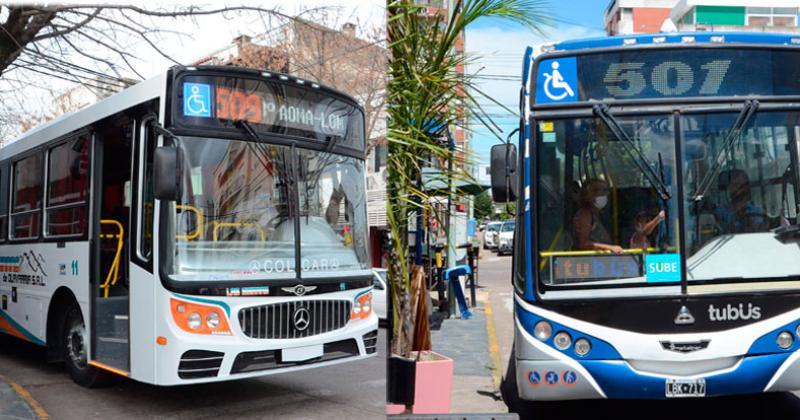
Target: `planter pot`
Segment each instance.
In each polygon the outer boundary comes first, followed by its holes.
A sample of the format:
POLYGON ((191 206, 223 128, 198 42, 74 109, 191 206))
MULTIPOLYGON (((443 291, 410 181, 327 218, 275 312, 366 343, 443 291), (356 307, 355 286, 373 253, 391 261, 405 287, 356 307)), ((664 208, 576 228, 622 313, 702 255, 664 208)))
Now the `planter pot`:
MULTIPOLYGON (((453 360, 435 352, 422 352, 419 359, 416 363, 414 382, 414 396, 411 414, 441 414, 450 412, 450 407, 452 391, 453 367, 453 360)), ((400 414, 406 412, 405 405, 387 405, 387 414, 400 414)), ((416 353, 411 356, 416 358, 416 353)), ((394 382, 394 377, 389 380, 394 382)))

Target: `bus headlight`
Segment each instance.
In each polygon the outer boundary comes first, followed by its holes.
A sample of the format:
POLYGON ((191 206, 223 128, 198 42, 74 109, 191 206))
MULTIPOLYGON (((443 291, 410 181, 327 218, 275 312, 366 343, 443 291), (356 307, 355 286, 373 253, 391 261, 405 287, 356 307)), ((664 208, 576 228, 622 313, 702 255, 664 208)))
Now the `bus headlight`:
POLYGON ((209 328, 213 329, 218 327, 220 322, 220 317, 218 313, 216 312, 211 312, 207 315, 206 319, 206 323, 209 328))
POLYGON ((564 350, 570 347, 571 343, 571 336, 566 332, 563 331, 556 334, 554 338, 554 346, 560 350, 564 350))
POLYGON ((787 331, 782 331, 784 332, 779 333, 776 339, 776 342, 779 347, 783 349, 787 349, 791 347, 793 343, 793 338, 792 334, 787 331))
POLYGON ((372 291, 370 290, 360 294, 355 297, 353 304, 353 308, 351 314, 351 319, 366 319, 371 315, 372 311, 372 291))
POLYGON ((201 315, 197 312, 193 312, 191 313, 190 313, 187 319, 187 324, 191 329, 196 330, 201 326, 201 315))
POLYGON ((172 298, 170 303, 173 320, 178 327, 184 331, 196 334, 217 335, 232 335, 226 316, 219 306, 201 304, 172 298))
POLYGON ((552 327, 550 323, 546 321, 539 321, 534 328, 534 334, 539 340, 544 341, 548 340, 552 333, 552 327))
POLYGON ((585 338, 581 338, 576 340, 574 346, 574 350, 576 354, 582 357, 588 354, 591 349, 591 345, 589 341, 585 338))

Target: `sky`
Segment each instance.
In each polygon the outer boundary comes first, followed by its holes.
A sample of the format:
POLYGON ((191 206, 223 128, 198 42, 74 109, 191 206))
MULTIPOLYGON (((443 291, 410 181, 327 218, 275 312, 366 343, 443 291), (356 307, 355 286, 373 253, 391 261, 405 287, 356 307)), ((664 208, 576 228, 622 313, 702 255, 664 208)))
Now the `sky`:
MULTIPOLYGON (((151 18, 152 26, 162 29, 161 33, 151 35, 162 50, 178 63, 189 64, 228 46, 240 35, 256 36, 276 27, 276 20, 270 21, 254 12, 244 13, 229 13, 225 16, 218 14, 199 17, 177 19, 165 18, 151 18)), ((267 9, 275 9, 289 16, 307 16, 307 11, 325 6, 331 25, 337 28, 348 22, 356 23, 360 35, 377 28, 385 30, 385 0, 250 0, 198 3, 185 0, 147 2, 145 7, 150 10, 172 10, 177 6, 198 6, 205 10, 218 9, 227 6, 255 6, 267 9)), ((39 73, 21 70, 5 72, 0 79, 0 92, 20 91, 21 81, 26 94, 18 100, 4 103, 22 114, 41 115, 54 111, 53 98, 78 84, 74 82, 43 76, 39 73)), ((146 79, 164 72, 176 63, 159 54, 143 40, 137 37, 130 37, 123 41, 129 45, 127 50, 137 57, 131 61, 137 72, 146 79)), ((67 49, 60 59, 107 74, 114 74, 108 68, 67 49)), ((84 52, 109 59, 120 64, 120 58, 99 45, 86 42, 80 46, 84 52)), ((138 76, 120 65, 119 70, 122 76, 139 80, 138 76)), ((73 4, 97 4, 97 2, 81 0, 69 0, 73 4)), ((104 3, 121 4, 132 4, 124 0, 105 0, 104 3)), ((140 22, 147 22, 147 18, 140 18, 140 22)), ((0 14, 0 21, 6 18, 0 14)))
MULTIPOLYGON (((550 0, 550 13, 553 18, 553 27, 543 28, 544 36, 537 34, 519 25, 512 24, 496 18, 483 18, 467 28, 465 45, 468 56, 475 59, 474 63, 467 67, 467 73, 478 75, 476 87, 516 113, 512 115, 506 110, 485 98, 480 101, 485 110, 501 128, 503 139, 518 126, 519 93, 521 80, 523 56, 526 46, 577 38, 604 36, 603 21, 603 12, 608 4, 608 0, 550 0)), ((500 141, 477 121, 476 121, 469 127, 472 131, 472 148, 481 164, 488 164, 489 148, 500 141)), ((484 178, 483 173, 478 176, 484 178)))

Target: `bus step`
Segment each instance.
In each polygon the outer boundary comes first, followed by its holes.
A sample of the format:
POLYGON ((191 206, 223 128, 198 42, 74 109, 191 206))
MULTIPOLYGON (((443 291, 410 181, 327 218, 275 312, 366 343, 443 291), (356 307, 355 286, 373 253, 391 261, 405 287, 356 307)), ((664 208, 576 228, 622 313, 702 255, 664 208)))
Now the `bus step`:
POLYGON ((128 339, 126 338, 114 337, 98 337, 99 342, 108 343, 126 344, 128 343, 128 339))

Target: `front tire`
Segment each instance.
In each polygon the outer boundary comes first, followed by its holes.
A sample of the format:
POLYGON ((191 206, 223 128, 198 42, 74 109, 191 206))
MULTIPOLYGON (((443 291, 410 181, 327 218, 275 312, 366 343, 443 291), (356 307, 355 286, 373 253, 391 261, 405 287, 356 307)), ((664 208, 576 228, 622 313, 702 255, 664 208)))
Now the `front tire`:
POLYGON ((519 395, 516 377, 517 377, 515 352, 513 349, 510 355, 506 373, 501 383, 500 389, 503 400, 507 406, 510 413, 517 413, 520 419, 531 418, 535 417, 535 409, 534 404, 530 401, 522 400, 519 395))
POLYGON ((64 321, 63 333, 61 339, 65 368, 74 382, 82 386, 92 388, 100 385, 104 382, 105 374, 95 367, 88 364, 88 349, 87 345, 89 339, 83 318, 81 314, 80 308, 77 304, 73 304, 67 311, 64 321))

